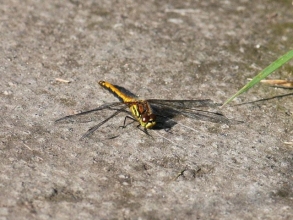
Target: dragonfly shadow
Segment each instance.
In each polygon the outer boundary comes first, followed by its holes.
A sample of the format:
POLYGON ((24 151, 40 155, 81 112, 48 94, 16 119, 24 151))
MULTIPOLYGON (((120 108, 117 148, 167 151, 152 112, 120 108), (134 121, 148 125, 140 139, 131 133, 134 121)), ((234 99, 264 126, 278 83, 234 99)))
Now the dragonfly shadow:
POLYGON ((248 104, 252 104, 264 102, 269 101, 274 99, 278 99, 289 96, 293 96, 293 93, 286 93, 288 94, 283 94, 279 95, 266 98, 259 99, 254 101, 245 102, 243 103, 235 104, 232 106, 239 106, 248 104))

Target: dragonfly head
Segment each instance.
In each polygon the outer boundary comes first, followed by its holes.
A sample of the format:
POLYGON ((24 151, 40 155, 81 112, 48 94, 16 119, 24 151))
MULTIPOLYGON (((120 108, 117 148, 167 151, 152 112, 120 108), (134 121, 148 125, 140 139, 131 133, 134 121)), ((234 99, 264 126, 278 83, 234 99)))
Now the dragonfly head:
POLYGON ((147 113, 141 115, 141 125, 146 128, 149 129, 153 127, 156 123, 156 116, 153 114, 145 114, 147 113))

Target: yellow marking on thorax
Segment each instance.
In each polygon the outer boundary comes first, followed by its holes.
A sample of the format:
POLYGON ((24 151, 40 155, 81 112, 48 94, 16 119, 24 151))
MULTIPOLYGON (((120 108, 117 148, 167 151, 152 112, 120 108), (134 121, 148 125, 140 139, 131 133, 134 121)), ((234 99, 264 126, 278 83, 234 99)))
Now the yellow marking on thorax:
POLYGON ((110 83, 105 81, 99 81, 99 83, 103 88, 107 89, 115 95, 119 97, 119 98, 123 100, 123 102, 134 102, 138 101, 136 99, 129 96, 122 92, 116 87, 110 83))
POLYGON ((153 115, 151 108, 148 102, 144 101, 139 101, 141 102, 131 105, 130 108, 131 112, 134 117, 138 120, 142 127, 144 127, 148 129, 153 127, 156 123, 156 121, 154 120, 150 120, 144 121, 143 118, 145 117, 149 117, 152 115, 153 115))

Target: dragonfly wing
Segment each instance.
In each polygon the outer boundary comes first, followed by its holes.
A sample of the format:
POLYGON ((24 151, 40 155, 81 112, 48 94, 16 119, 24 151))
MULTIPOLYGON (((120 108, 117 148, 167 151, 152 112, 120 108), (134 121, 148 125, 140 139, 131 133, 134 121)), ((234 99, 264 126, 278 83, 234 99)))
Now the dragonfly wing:
MULTIPOLYGON (((229 119, 221 113, 217 112, 212 112, 198 109, 190 108, 185 108, 176 106, 176 104, 169 107, 170 106, 158 104, 157 103, 152 105, 153 110, 156 115, 165 118, 167 122, 169 120, 167 119, 172 119, 180 115, 190 118, 196 119, 204 121, 208 121, 216 123, 221 123, 230 124, 231 120, 229 119)), ((207 103, 205 103, 204 102, 205 108, 207 103)))
POLYGON ((229 119, 221 113, 217 112, 212 112, 200 110, 194 110, 190 111, 180 111, 180 114, 186 117, 191 118, 197 119, 203 121, 209 121, 215 123, 219 123, 230 124, 231 122, 231 120, 229 119))
POLYGON ((110 116, 98 124, 90 128, 80 139, 81 140, 89 136, 93 133, 104 124, 108 121, 113 118, 120 113, 124 111, 127 106, 124 106, 126 107, 117 110, 110 116))
MULTIPOLYGON (((119 110, 114 108, 125 104, 120 102, 115 102, 113 103, 108 103, 104 104, 97 108, 82 112, 77 114, 71 115, 66 116, 56 120, 55 123, 61 123, 66 122, 64 123, 73 122, 88 122, 93 120, 94 114, 101 110, 107 109, 112 110, 119 110)), ((125 109, 127 106, 123 107, 125 108, 120 108, 124 110, 121 111, 125 111, 125 109)))
POLYGON ((152 99, 148 99, 150 100, 146 100, 152 105, 157 105, 169 107, 177 109, 191 109, 203 107, 208 107, 215 108, 221 105, 221 104, 213 102, 213 101, 209 99, 199 100, 168 100, 152 99))

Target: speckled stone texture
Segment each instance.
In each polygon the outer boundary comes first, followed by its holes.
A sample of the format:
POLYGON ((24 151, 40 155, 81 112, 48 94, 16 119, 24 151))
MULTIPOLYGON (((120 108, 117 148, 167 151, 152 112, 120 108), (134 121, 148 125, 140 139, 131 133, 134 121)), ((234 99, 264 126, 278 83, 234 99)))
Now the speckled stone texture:
MULTIPOLYGON (((104 125, 89 138, 79 142, 80 137, 90 128, 110 115, 111 111, 102 111, 95 115, 89 123, 54 124, 55 120, 66 115, 97 107, 104 103, 118 100, 96 83, 101 79, 120 85, 143 98, 178 99, 211 99, 219 103, 223 102, 245 84, 263 68, 291 49, 293 44, 293 30, 292 1, 244 0, 209 1, 191 0, 184 1, 84 0, 47 1, 33 0, 2 0, 0 6, 0 140, 0 219, 225 219, 293 219, 293 146, 285 143, 293 141, 292 111, 293 107, 292 96, 239 105, 238 104, 289 93, 291 91, 259 85, 239 97, 232 104, 220 109, 230 119, 245 121, 240 124, 218 124, 179 117, 176 125, 169 130, 150 130, 148 136, 136 127, 136 122, 128 124, 124 129, 120 128, 126 114, 122 113, 104 125)), ((292 61, 271 76, 273 78, 292 78, 292 61)))

